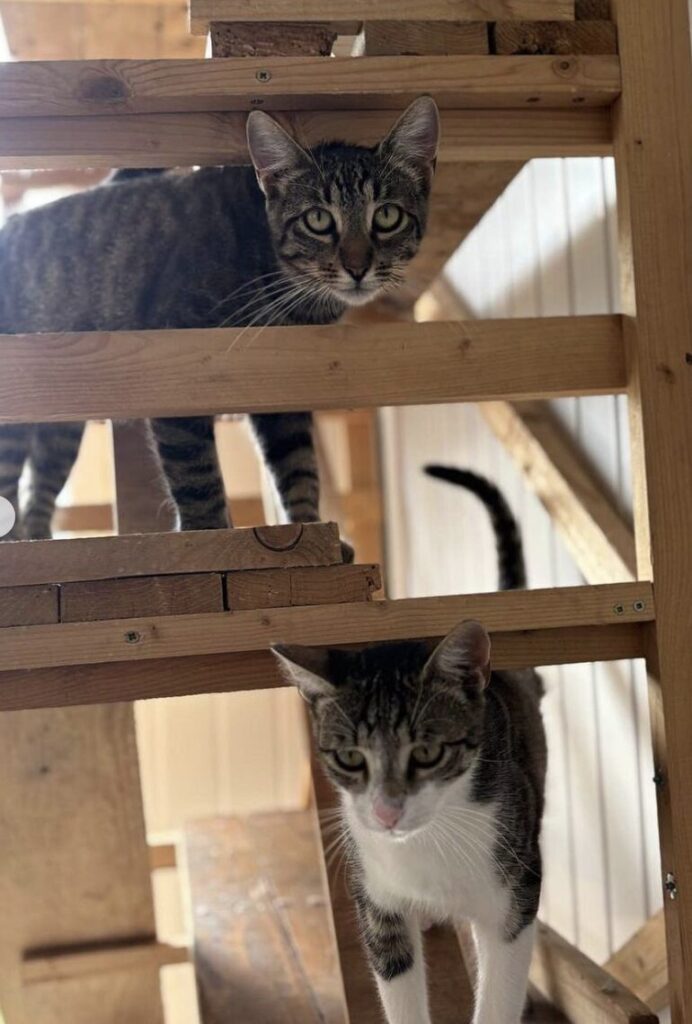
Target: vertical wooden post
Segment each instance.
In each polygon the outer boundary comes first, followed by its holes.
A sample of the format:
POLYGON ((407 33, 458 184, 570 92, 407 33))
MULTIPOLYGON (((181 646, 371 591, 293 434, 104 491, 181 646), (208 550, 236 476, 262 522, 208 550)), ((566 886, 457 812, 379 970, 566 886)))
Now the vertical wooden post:
POLYGON ((659 821, 673 1022, 692 1021, 692 816, 689 811, 692 794, 692 691, 690 687, 690 637, 692 633, 692 545, 690 538, 692 490, 692 116, 692 63, 688 0, 653 3, 648 0, 614 0, 614 12, 618 25, 624 91, 614 113, 626 328, 631 350, 630 402, 636 494, 636 530, 640 576, 653 573, 656 608, 656 623, 648 666, 652 680, 652 727, 659 786, 659 821))

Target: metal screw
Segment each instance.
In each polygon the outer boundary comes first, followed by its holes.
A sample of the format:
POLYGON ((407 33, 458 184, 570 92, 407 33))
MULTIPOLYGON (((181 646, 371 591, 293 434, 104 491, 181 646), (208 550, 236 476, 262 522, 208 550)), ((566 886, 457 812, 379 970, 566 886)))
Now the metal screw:
POLYGON ((620 615, 624 613, 624 606, 621 604, 616 604, 613 608, 614 613, 618 615, 620 615))
POLYGON ((678 890, 676 880, 674 874, 670 872, 667 872, 664 888, 670 899, 675 900, 678 895, 678 890))
POLYGON ((633 602, 633 608, 635 612, 641 612, 645 610, 646 605, 644 601, 640 599, 633 602))
POLYGON ((258 70, 256 73, 256 79, 260 82, 267 82, 271 80, 272 76, 271 72, 267 70, 258 70))
POLYGON ((250 105, 253 107, 257 107, 261 106, 265 103, 264 98, 254 97, 250 99, 250 105))
POLYGON ((652 780, 655 786, 659 788, 663 786, 665 782, 665 779, 662 771, 657 768, 654 773, 652 780))
POLYGON ((570 61, 565 60, 565 61, 560 62, 560 66, 559 64, 561 70, 566 71, 570 69, 572 65, 570 61))
POLYGON ((142 633, 135 631, 129 631, 124 634, 124 638, 127 644, 135 644, 139 642, 142 638, 142 633))

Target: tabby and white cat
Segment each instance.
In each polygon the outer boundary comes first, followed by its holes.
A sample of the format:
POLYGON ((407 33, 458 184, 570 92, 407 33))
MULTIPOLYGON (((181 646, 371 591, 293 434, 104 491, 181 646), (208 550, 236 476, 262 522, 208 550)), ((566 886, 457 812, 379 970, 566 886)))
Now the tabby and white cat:
MULTIPOLYGON (((110 183, 10 219, 0 233, 0 333, 59 331, 111 331, 281 324, 326 324, 337 320, 349 306, 358 306, 397 286, 424 233, 439 135, 439 118, 433 99, 422 97, 412 103, 379 146, 365 147, 332 142, 305 150, 269 116, 256 110, 248 118, 248 143, 254 167, 207 168, 187 173, 119 174, 110 183)), ((53 507, 78 452, 83 424, 0 425, 0 494, 17 507, 19 478, 27 465, 28 484, 14 536, 49 537, 53 507)), ((229 525, 210 417, 152 420, 152 429, 182 529, 220 528, 229 525)), ((293 522, 318 520, 319 487, 310 413, 251 415, 252 428, 274 479, 285 516, 293 522)))
MULTIPOLYGON (((275 650, 288 680, 297 685, 309 704, 316 744, 322 765, 341 795, 343 827, 363 939, 389 1024, 430 1024, 421 931, 425 922, 471 920, 479 963, 474 1024, 516 1024, 524 1008, 541 882, 540 830, 543 807, 546 749, 539 703, 543 687, 535 671, 491 672, 490 639, 480 622, 461 622, 433 651, 423 641, 374 645, 359 651, 279 645, 275 650)), ((431 474, 459 483, 479 496, 491 513, 497 539, 501 588, 524 585, 523 553, 514 518, 499 491, 487 481, 467 471, 430 467, 431 474)))

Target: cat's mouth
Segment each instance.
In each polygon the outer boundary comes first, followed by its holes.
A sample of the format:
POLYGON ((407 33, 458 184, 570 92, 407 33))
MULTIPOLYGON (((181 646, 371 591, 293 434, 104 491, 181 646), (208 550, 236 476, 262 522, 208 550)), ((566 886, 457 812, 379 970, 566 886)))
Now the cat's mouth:
POLYGON ((361 306, 373 300, 381 289, 378 285, 365 285, 357 283, 350 287, 335 289, 335 294, 339 300, 351 306, 361 306))

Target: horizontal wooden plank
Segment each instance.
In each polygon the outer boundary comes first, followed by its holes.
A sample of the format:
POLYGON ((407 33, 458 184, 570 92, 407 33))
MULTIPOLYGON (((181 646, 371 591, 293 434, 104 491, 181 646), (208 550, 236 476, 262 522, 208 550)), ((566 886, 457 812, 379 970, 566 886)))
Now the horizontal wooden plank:
MULTIPOLYGON (((271 688, 285 685, 272 656, 266 650, 253 652, 156 659, 129 662, 125 672, 121 661, 82 666, 78 673, 71 667, 60 667, 0 672, 0 711, 104 703, 218 692, 230 692, 271 688)), ((649 627, 637 622, 623 622, 606 628, 589 626, 492 633, 493 663, 497 669, 581 663, 587 661, 609 661, 644 657, 649 627)))
POLYGON ((5 670, 102 663, 110 661, 130 662, 145 659, 263 650, 274 643, 289 641, 310 644, 347 644, 440 636, 464 618, 480 619, 490 631, 514 632, 526 629, 605 626, 623 621, 649 622, 655 617, 651 584, 640 582, 601 586, 385 601, 360 602, 342 605, 265 609, 214 614, 140 618, 40 626, 9 627, 0 633, 0 664, 5 670))
POLYGON ((25 955, 21 970, 23 984, 32 985, 67 981, 120 971, 151 970, 168 965, 188 962, 190 958, 189 950, 185 947, 154 941, 120 941, 112 944, 104 943, 81 949, 68 948, 39 952, 31 952, 25 955))
POLYGON ((494 53, 507 55, 518 54, 534 55, 545 54, 579 55, 588 54, 617 54, 617 26, 612 21, 581 20, 573 22, 499 22, 494 27, 494 53))
POLYGON ((668 981, 668 968, 664 913, 661 909, 645 922, 643 926, 605 963, 605 968, 609 974, 624 985, 653 1010, 658 1012, 670 1005, 670 993, 668 981))
POLYGON ((33 625, 55 623, 59 622, 59 592, 57 587, 52 585, 27 586, 0 587, 0 628, 21 625, 33 625))
POLYGON ((4 585, 101 580, 109 580, 119 577, 148 576, 231 571, 237 570, 339 564, 342 560, 337 524, 312 523, 242 529, 216 530, 58 540, 27 541, 0 545, 0 579, 4 585))
POLYGON ((381 56, 398 54, 415 55, 474 54, 487 54, 489 50, 489 25, 484 22, 444 22, 391 20, 393 21, 369 20, 363 25, 362 40, 365 54, 369 56, 381 56))
MULTIPOLYGON (((252 21, 308 21, 331 22, 339 25, 343 32, 355 23, 366 20, 373 10, 372 0, 253 0, 190 0, 190 20, 193 33, 205 34, 211 22, 252 21)), ((532 20, 568 20, 574 18, 574 0, 377 0, 377 17, 388 19, 459 21, 532 20)))
POLYGON ((100 418, 140 418, 239 412, 299 411, 306 409, 347 408, 614 393, 624 389, 626 380, 621 318, 612 316, 435 323, 392 323, 271 328, 0 336, 4 368, 0 383, 0 422, 28 422, 100 418))
MULTIPOLYGON (((61 586, 61 607, 60 622, 77 622, 136 617, 142 615, 171 615, 219 612, 224 610, 222 574, 196 573, 196 574, 98 580, 67 583, 61 586)), ((0 601, 3 592, 0 588, 0 601)))
POLYGON ((619 60, 612 55, 572 57, 556 60, 542 56, 522 59, 514 56, 465 55, 424 57, 410 56, 330 59, 328 75, 323 57, 286 57, 227 59, 13 62, 0 64, 0 117, 86 116, 101 113, 114 114, 228 111, 248 111, 261 104, 263 110, 282 110, 376 108, 398 110, 424 92, 434 97, 442 109, 525 107, 528 101, 547 107, 571 106, 575 102, 585 105, 611 105, 620 93, 619 60))
MULTIPOLYGON (((84 167, 173 167, 177 166, 249 163, 245 129, 246 114, 236 113, 106 115, 83 117, 9 118, 0 119, 0 170, 13 169, 84 167)), ((508 111, 443 111, 439 160, 519 160, 540 157, 609 155, 612 151, 612 122, 608 108, 577 108, 571 109, 508 111)), ((341 138, 370 145, 382 138, 392 126, 391 111, 355 110, 285 113, 278 118, 307 145, 329 138, 341 138)))
POLYGON ((530 974, 531 980, 541 994, 573 1021, 587 1021, 591 1024, 657 1024, 658 1019, 652 1011, 619 982, 548 926, 540 922, 530 974))
POLYGON ((267 570, 233 573, 226 574, 227 605, 231 612, 256 608, 299 606, 322 604, 342 604, 370 599, 373 594, 381 588, 382 583, 378 565, 355 565, 267 570))

